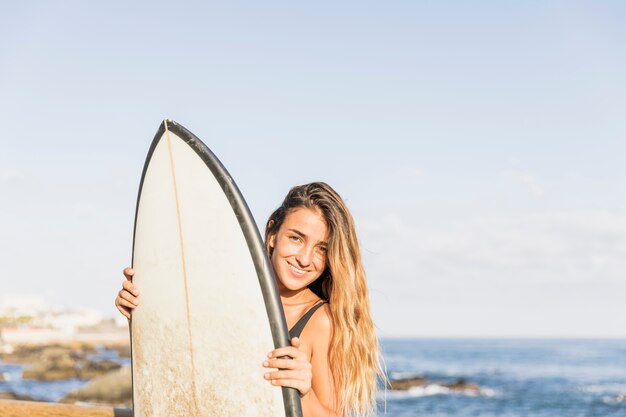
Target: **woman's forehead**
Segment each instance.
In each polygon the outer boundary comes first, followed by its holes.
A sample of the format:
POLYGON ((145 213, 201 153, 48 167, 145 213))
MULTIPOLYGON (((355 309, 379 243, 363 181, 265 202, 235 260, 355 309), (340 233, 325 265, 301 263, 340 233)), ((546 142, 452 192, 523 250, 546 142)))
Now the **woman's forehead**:
POLYGON ((296 208, 287 214, 281 228, 288 230, 296 230, 302 234, 319 241, 326 241, 328 238, 328 229, 327 224, 320 210, 316 209, 302 208, 296 208))

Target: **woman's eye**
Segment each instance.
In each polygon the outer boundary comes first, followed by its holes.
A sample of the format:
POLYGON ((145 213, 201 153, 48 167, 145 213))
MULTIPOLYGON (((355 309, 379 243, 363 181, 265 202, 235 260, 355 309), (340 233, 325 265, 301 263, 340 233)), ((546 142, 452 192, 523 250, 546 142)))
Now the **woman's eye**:
POLYGON ((294 236, 289 236, 289 239, 293 241, 300 241, 300 237, 298 236, 292 235, 294 236))

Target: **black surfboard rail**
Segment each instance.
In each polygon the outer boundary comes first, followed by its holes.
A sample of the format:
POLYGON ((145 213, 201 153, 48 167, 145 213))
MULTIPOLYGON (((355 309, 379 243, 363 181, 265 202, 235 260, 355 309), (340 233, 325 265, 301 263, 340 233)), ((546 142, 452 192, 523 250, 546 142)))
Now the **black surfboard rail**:
MULTIPOLYGON (((135 246, 135 236, 139 206, 144 180, 150 160, 163 134, 168 130, 172 132, 188 144, 208 167, 224 192, 236 216, 249 249, 257 275, 265 306, 275 348, 290 346, 290 340, 283 309, 277 289, 273 271, 257 226, 247 204, 235 182, 224 166, 207 145, 187 129, 173 120, 165 119, 160 125, 150 146, 141 176, 136 206, 133 239, 133 255, 135 246)), ((293 388, 282 387, 283 400, 286 417, 302 417, 302 411, 299 391, 293 388)))

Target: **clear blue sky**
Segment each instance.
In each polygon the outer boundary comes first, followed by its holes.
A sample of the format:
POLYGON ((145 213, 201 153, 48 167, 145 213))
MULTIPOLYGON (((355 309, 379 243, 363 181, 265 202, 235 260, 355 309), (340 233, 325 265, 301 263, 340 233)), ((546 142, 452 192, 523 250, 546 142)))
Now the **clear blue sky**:
POLYGON ((344 196, 356 217, 369 278, 375 321, 382 336, 451 335, 626 336, 626 164, 626 5, 622 2, 533 1, 521 2, 312 2, 244 2, 180 4, 169 2, 35 2, 5 4, 0 32, 0 119, 3 129, 0 152, 0 277, 3 297, 38 293, 54 304, 94 307, 114 315, 113 299, 130 258, 134 206, 140 173, 149 144, 162 118, 171 117, 201 137, 230 169, 260 225, 293 184, 326 180, 344 196))

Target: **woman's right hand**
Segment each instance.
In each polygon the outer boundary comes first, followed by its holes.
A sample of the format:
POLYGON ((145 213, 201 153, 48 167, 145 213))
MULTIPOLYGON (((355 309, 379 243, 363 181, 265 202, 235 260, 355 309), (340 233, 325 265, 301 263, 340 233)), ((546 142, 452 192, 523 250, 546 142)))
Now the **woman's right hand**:
POLYGON ((138 300, 139 292, 136 286, 132 282, 132 278, 134 274, 134 269, 128 267, 123 270, 123 273, 127 279, 122 283, 122 290, 119 291, 115 299, 115 304, 119 311, 130 320, 132 310, 138 306, 138 300))

